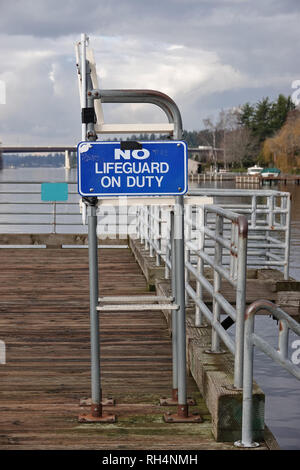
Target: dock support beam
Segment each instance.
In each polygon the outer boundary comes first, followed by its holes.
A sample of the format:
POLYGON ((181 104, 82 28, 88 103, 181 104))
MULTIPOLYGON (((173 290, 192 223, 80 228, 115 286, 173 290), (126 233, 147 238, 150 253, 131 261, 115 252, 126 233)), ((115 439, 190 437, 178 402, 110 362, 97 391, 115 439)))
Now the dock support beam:
POLYGON ((65 150, 65 169, 69 169, 67 170, 71 169, 70 157, 70 153, 69 150, 65 150))

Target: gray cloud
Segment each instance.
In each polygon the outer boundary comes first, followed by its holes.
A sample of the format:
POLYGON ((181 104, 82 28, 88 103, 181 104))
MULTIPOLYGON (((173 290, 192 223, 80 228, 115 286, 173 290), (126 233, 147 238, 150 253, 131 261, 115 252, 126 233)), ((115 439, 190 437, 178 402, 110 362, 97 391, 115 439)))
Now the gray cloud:
MULTIPOLYGON (((84 30, 89 34, 95 53, 101 86, 108 88, 120 87, 155 88, 170 94, 180 105, 185 127, 190 129, 201 128, 203 116, 214 114, 220 109, 259 99, 263 96, 274 98, 281 92, 289 95, 292 80, 300 79, 300 72, 296 58, 298 54, 298 28, 300 17, 300 3, 295 0, 267 0, 263 2, 256 0, 153 0, 149 2, 138 0, 87 0, 83 2, 72 0, 12 0, 8 2, 0 0, 0 79, 7 83, 7 105, 0 105, 0 140, 7 143, 27 143, 76 142, 80 137, 80 114, 73 44, 84 30)), ((111 122, 162 120, 161 113, 148 106, 117 106, 105 106, 105 117, 111 122)))

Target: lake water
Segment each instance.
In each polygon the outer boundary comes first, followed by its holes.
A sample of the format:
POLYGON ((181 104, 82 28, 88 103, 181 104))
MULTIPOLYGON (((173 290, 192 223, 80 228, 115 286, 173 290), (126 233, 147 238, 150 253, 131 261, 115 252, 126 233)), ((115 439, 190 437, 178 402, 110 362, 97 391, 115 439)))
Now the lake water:
MULTIPOLYGON (((273 433, 282 449, 300 449, 300 409, 299 405, 300 391, 300 383, 287 372, 275 364, 262 353, 256 351, 254 368, 256 380, 266 395, 266 422, 273 433)), ((67 171, 62 168, 22 168, 20 169, 5 169, 0 172, 0 182, 11 181, 62 182, 71 182, 76 181, 76 170, 67 171)), ((290 275, 300 281, 300 186, 292 184, 287 186, 272 186, 272 188, 292 193, 292 213, 291 244, 290 275)), ((270 317, 259 316, 256 321, 256 327, 264 334, 264 338, 274 345, 276 344, 278 326, 270 317)), ((235 188, 235 182, 220 182, 204 182, 201 187, 220 187, 235 188)), ((291 335, 290 342, 296 338, 291 335)), ((247 185, 242 187, 247 189, 247 185)))

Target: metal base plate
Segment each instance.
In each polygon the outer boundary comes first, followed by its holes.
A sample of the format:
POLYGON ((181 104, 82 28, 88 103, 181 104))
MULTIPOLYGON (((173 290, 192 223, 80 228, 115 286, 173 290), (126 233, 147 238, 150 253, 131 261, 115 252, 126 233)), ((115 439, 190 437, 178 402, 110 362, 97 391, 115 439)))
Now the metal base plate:
POLYGON ((164 414, 163 418, 166 423, 202 423, 203 421, 202 416, 201 418, 200 414, 196 414, 190 415, 186 417, 179 416, 178 414, 170 414, 166 413, 168 414, 164 414))
POLYGON ((252 441, 254 442, 247 444, 242 443, 242 441, 238 441, 234 442, 234 444, 235 447, 244 448, 255 448, 260 446, 260 444, 256 442, 252 441))
MULTIPOLYGON (((163 397, 159 399, 160 406, 178 406, 178 400, 174 400, 173 398, 169 398, 163 397)), ((191 398, 188 398, 187 400, 187 404, 190 406, 195 406, 196 404, 195 400, 191 398)))
POLYGON ((78 421, 81 423, 115 423, 116 421, 116 416, 114 415, 103 414, 101 417, 96 417, 91 414, 81 414, 80 416, 79 414, 78 421))
POLYGON ((208 349, 207 349, 204 352, 205 354, 218 355, 224 354, 228 351, 222 350, 216 352, 208 349))
MULTIPOLYGON (((101 402, 102 406, 114 406, 115 404, 115 399, 110 397, 111 398, 104 399, 103 398, 101 402)), ((92 402, 91 398, 81 398, 80 401, 79 406, 82 407, 88 406, 89 407, 91 406, 92 402)))

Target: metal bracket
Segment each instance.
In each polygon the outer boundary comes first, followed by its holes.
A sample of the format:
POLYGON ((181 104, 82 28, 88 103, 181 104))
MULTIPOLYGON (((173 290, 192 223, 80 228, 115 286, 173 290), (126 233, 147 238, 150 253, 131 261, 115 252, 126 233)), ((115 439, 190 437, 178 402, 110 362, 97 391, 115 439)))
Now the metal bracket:
POLYGON ((102 412, 102 406, 101 402, 100 404, 91 403, 91 409, 89 414, 80 414, 77 420, 81 423, 115 423, 116 421, 116 416, 103 413, 102 412))
MULTIPOLYGON (((159 402, 160 402, 160 406, 178 406, 178 399, 162 397, 159 402)), ((191 406, 195 406, 196 404, 195 400, 190 397, 188 397, 187 400, 187 405, 191 406)))
MULTIPOLYGON (((115 406, 115 399, 110 397, 111 398, 102 399, 101 401, 101 405, 104 406, 115 406)), ((79 406, 82 407, 89 406, 89 408, 92 404, 92 402, 91 398, 81 398, 80 401, 79 406)))
POLYGON ((203 419, 200 414, 196 413, 189 415, 188 410, 188 405, 178 405, 178 408, 177 413, 173 414, 169 412, 165 414, 163 418, 166 423, 202 423, 203 419))
POLYGON ((80 423, 115 423, 116 421, 117 420, 115 415, 102 414, 102 416, 96 417, 98 416, 93 416, 93 414, 81 414, 80 416, 79 414, 78 421, 80 423))

